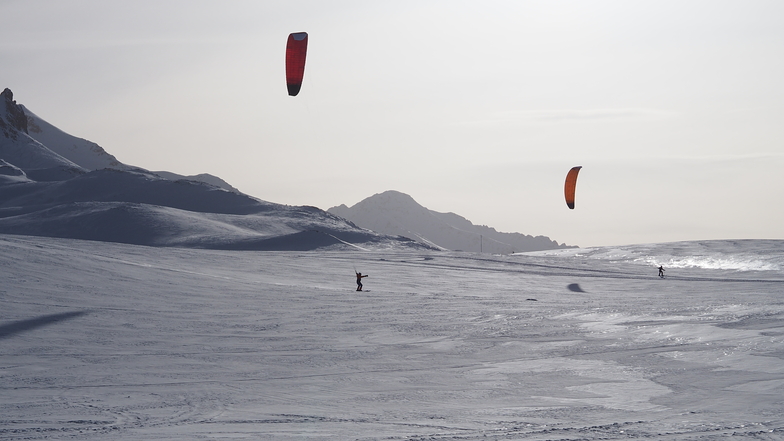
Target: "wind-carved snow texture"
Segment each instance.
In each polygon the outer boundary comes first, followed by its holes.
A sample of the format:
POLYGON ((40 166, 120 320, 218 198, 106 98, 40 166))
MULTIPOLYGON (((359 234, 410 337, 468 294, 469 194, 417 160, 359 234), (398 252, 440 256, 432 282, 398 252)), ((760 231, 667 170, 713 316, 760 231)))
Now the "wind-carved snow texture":
POLYGON ((711 241, 500 255, 429 251, 369 251, 247 252, 151 247, 0 234, 0 299, 0 439, 99 439, 452 440, 719 440, 732 439, 781 440, 784 434, 784 284, 784 241, 711 241), (735 261, 733 270, 666 262, 709 261, 713 258, 735 261), (370 275, 362 281, 369 292, 355 292, 355 270, 370 275), (667 279, 657 278, 658 264, 665 265, 667 279))

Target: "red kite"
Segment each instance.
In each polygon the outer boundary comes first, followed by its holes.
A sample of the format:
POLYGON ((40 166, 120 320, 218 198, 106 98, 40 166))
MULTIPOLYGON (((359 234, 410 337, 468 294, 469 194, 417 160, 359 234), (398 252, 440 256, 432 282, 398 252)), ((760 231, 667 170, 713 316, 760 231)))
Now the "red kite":
POLYGON ((286 50, 286 79, 289 96, 296 96, 299 92, 301 87, 304 74, 305 63, 307 50, 308 36, 307 32, 291 33, 288 38, 286 50))
POLYGON ((565 186, 564 188, 565 198, 567 205, 570 209, 574 209, 575 205, 575 193, 577 177, 580 169, 583 167, 581 166, 576 166, 571 168, 566 177, 565 186))

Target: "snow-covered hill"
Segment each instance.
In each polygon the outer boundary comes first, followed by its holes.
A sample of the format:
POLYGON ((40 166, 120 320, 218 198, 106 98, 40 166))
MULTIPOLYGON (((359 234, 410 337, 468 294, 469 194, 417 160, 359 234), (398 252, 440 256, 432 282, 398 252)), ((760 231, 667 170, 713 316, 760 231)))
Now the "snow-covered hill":
POLYGON ((382 233, 403 236, 427 244, 450 250, 457 250, 494 253, 507 253, 533 251, 562 248, 571 248, 564 244, 560 244, 545 236, 533 236, 516 233, 501 233, 490 227, 474 225, 466 219, 454 213, 440 213, 423 207, 407 194, 395 191, 386 191, 363 200, 351 207, 344 205, 329 208, 329 212, 347 219, 359 226, 382 233))
POLYGON ((65 133, 14 101, 12 92, 5 88, 0 100, 0 232, 5 233, 94 240, 146 245, 259 250, 301 250, 342 247, 377 248, 423 248, 420 244, 405 238, 388 236, 360 228, 345 220, 314 207, 294 207, 262 201, 241 193, 219 178, 205 174, 183 179, 180 175, 164 172, 158 174, 122 163, 95 143, 65 133))
POLYGON ((232 192, 241 193, 238 189, 232 186, 227 182, 220 178, 207 173, 203 173, 195 175, 180 175, 172 172, 164 171, 154 171, 155 174, 170 180, 188 180, 201 182, 216 186, 232 192))

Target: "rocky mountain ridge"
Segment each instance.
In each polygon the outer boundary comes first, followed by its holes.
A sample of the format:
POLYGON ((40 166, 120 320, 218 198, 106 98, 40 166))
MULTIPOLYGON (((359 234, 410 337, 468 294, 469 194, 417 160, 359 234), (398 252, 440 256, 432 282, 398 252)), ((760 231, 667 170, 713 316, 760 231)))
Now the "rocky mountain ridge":
POLYGON ((560 244, 545 236, 533 236, 516 233, 504 233, 487 226, 475 225, 463 217, 453 213, 442 213, 430 210, 416 202, 411 196, 397 191, 387 191, 369 197, 350 207, 344 205, 328 208, 328 212, 345 218, 362 227, 385 234, 399 235, 428 245, 450 250, 496 253, 506 253, 534 251, 562 248, 573 248, 565 244, 560 244))

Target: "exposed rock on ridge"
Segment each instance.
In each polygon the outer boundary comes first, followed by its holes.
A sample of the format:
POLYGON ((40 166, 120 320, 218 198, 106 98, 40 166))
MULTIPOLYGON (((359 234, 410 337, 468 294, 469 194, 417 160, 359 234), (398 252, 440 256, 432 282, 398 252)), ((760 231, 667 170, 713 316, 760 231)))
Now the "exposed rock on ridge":
MULTIPOLYGON (((7 121, 11 128, 21 132, 28 133, 27 122, 27 118, 21 106, 17 104, 15 100, 13 100, 13 93, 10 89, 6 88, 0 94, 0 98, 4 103, 5 110, 7 121)), ((2 127, 5 137, 9 137, 13 136, 15 140, 16 138, 15 134, 7 132, 6 124, 2 120, 4 119, 0 117, 0 127, 2 127)))

